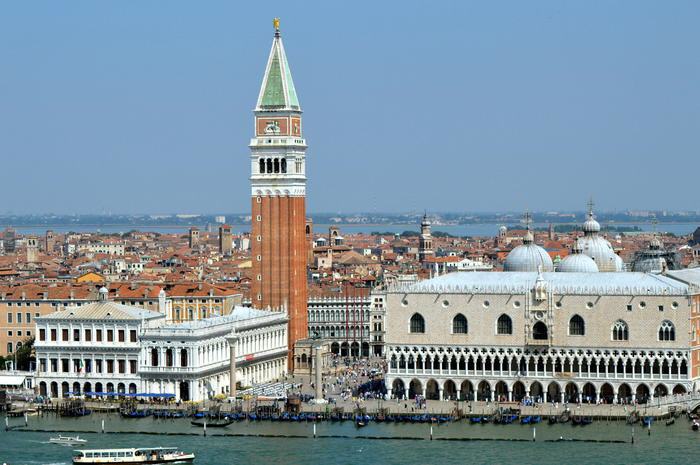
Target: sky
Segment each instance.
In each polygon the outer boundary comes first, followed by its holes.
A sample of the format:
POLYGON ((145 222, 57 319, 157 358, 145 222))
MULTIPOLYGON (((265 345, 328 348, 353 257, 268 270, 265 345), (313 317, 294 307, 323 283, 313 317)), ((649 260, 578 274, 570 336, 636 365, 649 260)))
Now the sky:
POLYGON ((0 213, 244 213, 250 209, 248 144, 253 132, 253 112, 273 34, 272 17, 280 17, 283 40, 302 107, 307 144, 308 212, 347 212, 582 210, 591 195, 600 210, 651 209, 696 210, 700 136, 700 2, 694 1, 401 1, 304 2, 158 1, 67 1, 2 2, 0 16, 0 213))

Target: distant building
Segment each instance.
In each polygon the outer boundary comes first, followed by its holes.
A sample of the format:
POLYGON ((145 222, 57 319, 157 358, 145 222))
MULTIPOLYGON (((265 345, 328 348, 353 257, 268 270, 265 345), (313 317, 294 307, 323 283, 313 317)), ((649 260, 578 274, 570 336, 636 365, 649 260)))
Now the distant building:
POLYGON ((422 217, 421 226, 421 231, 419 239, 419 249, 418 253, 420 262, 424 262, 428 257, 432 257, 434 254, 432 238, 431 231, 431 224, 426 214, 422 217))
POLYGON ((224 225, 219 226, 219 235, 218 239, 219 245, 219 253, 223 255, 231 255, 233 248, 233 238, 231 226, 223 224, 224 225))
POLYGON ((188 243, 189 248, 192 249, 198 246, 199 245, 200 237, 200 233, 199 229, 195 227, 191 227, 189 230, 188 243))

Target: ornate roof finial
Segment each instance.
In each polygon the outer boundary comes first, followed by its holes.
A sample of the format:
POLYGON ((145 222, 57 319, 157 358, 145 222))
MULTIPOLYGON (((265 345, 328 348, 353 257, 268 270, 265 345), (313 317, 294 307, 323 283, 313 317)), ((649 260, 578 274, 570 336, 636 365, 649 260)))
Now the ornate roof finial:
POLYGON ((274 17, 276 18, 273 18, 273 25, 275 29, 275 36, 278 37, 279 37, 280 33, 280 20, 278 17, 274 17))
POLYGON ((588 217, 592 219, 593 217, 593 213, 594 203, 593 198, 591 195, 587 204, 588 210, 588 217))
POLYGON ((522 241, 526 244, 531 244, 534 240, 534 236, 531 230, 532 216, 530 212, 526 210, 523 216, 522 222, 526 225, 526 233, 522 241))

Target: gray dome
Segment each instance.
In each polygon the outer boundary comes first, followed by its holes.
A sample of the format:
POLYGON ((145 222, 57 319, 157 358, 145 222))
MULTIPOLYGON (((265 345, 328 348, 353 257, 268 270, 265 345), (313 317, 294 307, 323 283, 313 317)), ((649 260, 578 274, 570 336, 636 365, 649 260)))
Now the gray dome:
POLYGON ((664 257, 658 256, 660 257, 650 257, 634 262, 633 267, 634 272, 658 273, 662 273, 668 269, 667 263, 664 257))
POLYGON ((595 235, 587 235, 578 239, 578 245, 583 253, 595 261, 599 271, 606 272, 623 271, 619 269, 619 263, 621 260, 614 251, 610 243, 602 237, 595 235))
POLYGON ((590 273, 599 272, 598 267, 593 259, 588 256, 581 253, 572 253, 572 254, 564 258, 557 267, 556 272, 575 272, 590 273))
POLYGON ((538 272, 536 271, 548 272, 553 271, 553 264, 551 258, 545 249, 533 243, 526 243, 516 247, 507 255, 504 266, 504 271, 521 272, 538 272))
POLYGON ((584 223, 582 227, 582 230, 586 233, 596 233, 600 231, 601 229, 600 225, 593 217, 590 213, 588 218, 584 223))
POLYGON ((616 254, 615 253, 616 269, 615 271, 619 272, 623 272, 626 271, 626 266, 624 262, 620 256, 616 254))

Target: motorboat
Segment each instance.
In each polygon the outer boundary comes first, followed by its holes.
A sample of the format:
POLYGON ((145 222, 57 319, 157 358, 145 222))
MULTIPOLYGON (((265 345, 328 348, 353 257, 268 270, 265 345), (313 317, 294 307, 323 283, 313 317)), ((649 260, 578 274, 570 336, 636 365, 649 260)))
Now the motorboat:
POLYGON ((49 438, 49 442, 54 444, 71 445, 82 444, 87 443, 87 440, 83 439, 78 436, 68 436, 58 435, 60 436, 49 438))
POLYGON ((81 464, 192 464, 196 456, 191 453, 185 453, 174 447, 154 447, 152 448, 103 449, 79 450, 74 451, 73 462, 74 465, 81 464))

